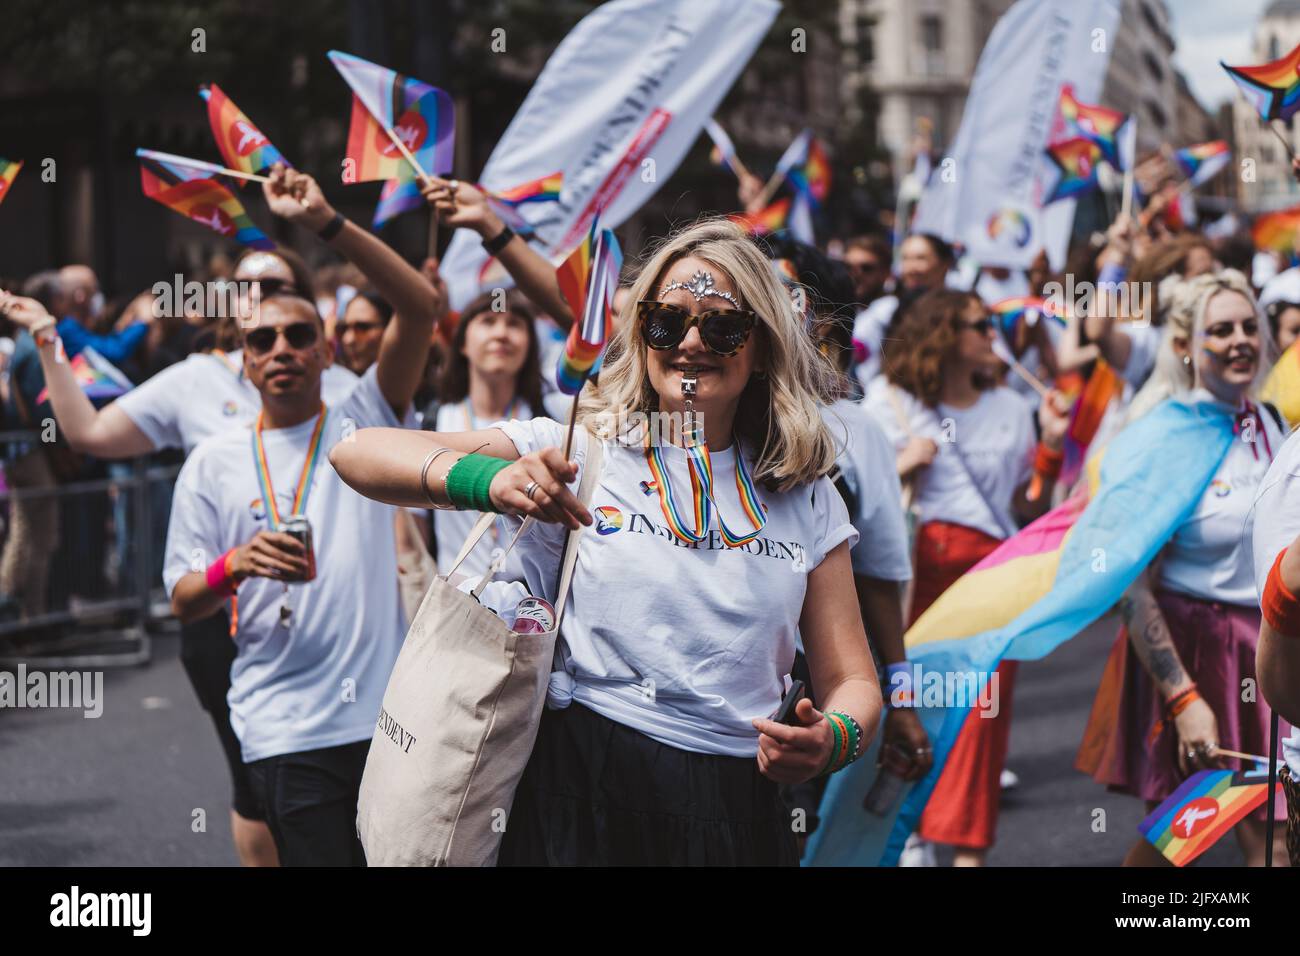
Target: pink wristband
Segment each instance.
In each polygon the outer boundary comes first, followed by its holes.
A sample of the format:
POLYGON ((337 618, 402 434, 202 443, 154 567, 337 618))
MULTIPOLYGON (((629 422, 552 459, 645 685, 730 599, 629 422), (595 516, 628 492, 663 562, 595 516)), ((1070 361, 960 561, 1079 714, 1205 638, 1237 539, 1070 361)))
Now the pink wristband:
POLYGON ((231 553, 232 549, 209 565, 206 571, 206 582, 209 589, 224 595, 229 595, 235 592, 237 584, 227 573, 227 562, 231 553))

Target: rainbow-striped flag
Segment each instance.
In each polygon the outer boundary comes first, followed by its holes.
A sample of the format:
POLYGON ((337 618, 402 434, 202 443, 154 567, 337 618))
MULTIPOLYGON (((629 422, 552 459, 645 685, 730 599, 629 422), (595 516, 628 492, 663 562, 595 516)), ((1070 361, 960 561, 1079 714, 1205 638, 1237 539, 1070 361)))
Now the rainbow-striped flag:
POLYGON ((1181 867, 1190 863, 1232 829, 1234 825, 1268 799, 1267 766, 1263 762, 1249 772, 1235 772, 1231 770, 1207 770, 1196 772, 1139 824, 1139 832, 1174 865, 1181 867))
POLYGON ((810 839, 806 858, 820 865, 893 865, 922 812, 957 737, 977 701, 952 699, 944 688, 975 685, 981 690, 1003 659, 1032 660, 1042 658, 1107 612, 1195 509, 1234 438, 1234 415, 1216 404, 1171 398, 1128 426, 1086 467, 1086 481, 1061 505, 1017 532, 943 593, 904 635, 908 661, 921 672, 921 684, 915 684, 918 715, 934 749, 934 766, 890 814, 880 818, 864 813, 861 802, 876 773, 867 758, 833 776, 821 808, 822 823, 810 839), (940 678, 938 691, 932 694, 934 677, 940 678))
POLYGON ((1046 152, 1060 172, 1057 182, 1046 199, 1046 203, 1080 195, 1098 186, 1096 168, 1103 155, 1102 149, 1092 138, 1078 136, 1047 146, 1046 152))
POLYGON ((731 213, 727 218, 739 225, 752 235, 762 235, 778 231, 786 226, 792 203, 791 197, 784 197, 754 213, 731 213))
POLYGON ((818 207, 829 195, 831 176, 829 159, 821 142, 815 137, 810 137, 803 162, 791 169, 788 175, 789 180, 800 193, 809 199, 814 207, 818 207))
POLYGON ((1267 249, 1284 253, 1289 256, 1297 248, 1297 239, 1300 232, 1300 205, 1282 210, 1263 214, 1257 217, 1252 227, 1252 238, 1257 249, 1267 249))
POLYGON ((1052 301, 1042 297, 1024 295, 1005 298, 988 306, 995 318, 1002 333, 1009 343, 1014 343, 1017 331, 1021 324, 1035 325, 1040 318, 1048 317, 1064 328, 1065 321, 1052 301))
POLYGON ((1276 119, 1288 120, 1300 107, 1300 44, 1280 59, 1256 66, 1233 67, 1220 63, 1262 119, 1269 121, 1276 119))
POLYGON ((443 90, 357 57, 337 51, 329 51, 328 57, 354 92, 351 119, 345 154, 347 162, 343 178, 346 183, 399 179, 402 168, 410 166, 383 127, 391 129, 409 150, 424 173, 438 175, 451 171, 454 155, 454 107, 450 96, 443 90))
POLYGON ((1088 450, 1111 403, 1123 394, 1124 382, 1104 360, 1098 359, 1073 404, 1070 415, 1070 421, 1064 441, 1064 459, 1058 480, 1063 487, 1072 487, 1082 474, 1088 450))
POLYGON ((0 156, 0 203, 6 197, 15 179, 23 164, 22 160, 7 160, 0 156))
POLYGON ((1128 119, 1126 114, 1110 108, 1082 103, 1075 98, 1072 85, 1066 83, 1060 91, 1059 110, 1067 129, 1067 138, 1082 137, 1092 141, 1100 148, 1103 158, 1117 170, 1124 170, 1130 158, 1124 156, 1119 141, 1120 131, 1128 119))
POLYGON ((598 229, 598 214, 585 241, 557 268, 557 276, 562 294, 572 310, 574 318, 557 371, 557 385, 564 394, 576 395, 589 377, 597 372, 612 323, 612 303, 622 263, 621 250, 611 229, 598 229))
POLYGON ((224 93, 216 84, 200 86, 199 94, 207 103, 210 126, 225 163, 229 168, 248 173, 258 174, 278 163, 291 166, 284 157, 236 105, 224 93))
POLYGON ((255 225, 240 202, 227 188, 193 168, 153 158, 140 157, 142 190, 146 196, 211 229, 224 237, 234 239, 244 245, 260 249, 272 249, 275 245, 255 225))
MULTIPOLYGON (((125 375, 92 347, 86 346, 70 360, 69 367, 77 383, 85 395, 92 401, 107 401, 118 397, 134 387, 125 375)), ((37 404, 44 403, 48 397, 48 385, 38 395, 36 399, 37 404)))
POLYGON ((1232 158, 1227 141, 1219 140, 1186 147, 1178 150, 1174 154, 1174 161, 1184 176, 1195 187, 1209 180, 1228 164, 1232 158))
POLYGON ((488 203, 507 226, 519 234, 527 236, 534 232, 534 228, 520 211, 520 207, 533 204, 558 201, 562 190, 563 174, 558 172, 505 190, 491 191, 480 185, 475 186, 484 193, 488 203))

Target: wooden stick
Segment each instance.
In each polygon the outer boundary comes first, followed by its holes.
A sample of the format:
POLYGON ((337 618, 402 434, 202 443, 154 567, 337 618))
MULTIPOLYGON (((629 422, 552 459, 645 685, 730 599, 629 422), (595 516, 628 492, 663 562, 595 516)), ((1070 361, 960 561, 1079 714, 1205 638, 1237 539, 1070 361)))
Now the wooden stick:
POLYGON ((1220 755, 1237 758, 1244 760, 1262 763, 1266 763, 1266 758, 1256 755, 1252 755, 1216 746, 1213 750, 1214 755, 1220 755))
POLYGON ((569 456, 572 449, 572 445, 576 421, 576 415, 578 403, 581 393, 581 388, 573 397, 573 401, 569 415, 568 427, 563 454, 565 461, 569 461, 569 456))
POLYGON ((1267 121, 1266 125, 1277 137, 1284 147, 1287 153, 1292 160, 1296 160, 1296 154, 1287 138, 1275 127, 1271 121, 1267 121))
POLYGON ((780 187, 787 175, 783 172, 775 172, 765 185, 763 190, 756 199, 754 203, 756 211, 766 207, 775 193, 780 187))
POLYGON ((422 181, 427 185, 431 182, 430 176, 422 168, 414 156, 409 150, 405 144, 396 134, 393 129, 380 121, 383 128, 392 141, 422 181))
POLYGON ((437 210, 431 206, 429 208, 431 217, 429 226, 428 237, 428 245, 427 256, 434 259, 438 258, 437 253, 439 226, 439 218, 437 210))
POLYGON ((1011 366, 1012 369, 1043 398, 1048 398, 1050 391, 1047 386, 1025 367, 1012 357, 1011 366))
POLYGON ((209 162, 152 150, 137 149, 136 155, 141 158, 181 165, 214 173, 240 179, 265 183, 270 182, 270 177, 263 175, 243 172, 209 162))

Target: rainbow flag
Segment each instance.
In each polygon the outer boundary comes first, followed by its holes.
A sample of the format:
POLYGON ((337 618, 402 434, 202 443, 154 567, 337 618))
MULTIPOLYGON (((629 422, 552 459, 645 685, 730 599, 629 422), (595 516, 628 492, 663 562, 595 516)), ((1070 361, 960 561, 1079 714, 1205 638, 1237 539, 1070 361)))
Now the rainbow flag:
POLYGON ((1096 170, 1097 163, 1103 158, 1102 148, 1092 139, 1080 135, 1046 147, 1046 151, 1049 157, 1058 168, 1060 175, 1052 191, 1046 199, 1045 204, 1080 195, 1098 186, 1096 170))
POLYGON ((0 156, 0 203, 6 197, 15 179, 23 164, 21 160, 6 160, 0 156))
POLYGON ((1088 450, 1105 414, 1111 403, 1122 395, 1125 383, 1104 360, 1098 359, 1073 404, 1064 443, 1064 459, 1058 481, 1066 488, 1072 487, 1082 474, 1088 450))
POLYGON ((810 136, 804 161, 788 173, 789 180, 800 193, 809 199, 814 207, 818 207, 828 197, 831 177, 829 159, 821 142, 814 137, 810 136))
MULTIPOLYGON (((86 345, 69 363, 69 367, 83 393, 92 401, 105 401, 115 399, 134 387, 126 376, 92 347, 86 345)), ((48 385, 38 395, 36 399, 37 404, 44 403, 48 397, 48 385)))
POLYGON ((517 233, 527 236, 534 232, 534 228, 519 211, 520 207, 528 204, 558 201, 562 190, 563 174, 557 172, 509 189, 492 191, 480 185, 475 186, 484 193, 488 203, 506 224, 517 233))
POLYGON ((792 201, 789 196, 775 201, 766 207, 754 213, 731 213, 727 218, 739 225, 752 235, 762 235, 775 232, 785 227, 791 210, 792 201))
POLYGON ((1292 344, 1280 357, 1266 378, 1260 394, 1261 399, 1276 406, 1287 421, 1293 423, 1300 422, 1300 342, 1292 344))
POLYGON ((1257 217, 1252 227, 1252 238, 1257 249, 1267 249, 1281 252, 1289 256, 1297 248, 1297 234, 1300 229, 1300 205, 1282 210, 1263 214, 1257 217))
POLYGON ((737 152, 733 142, 727 133, 714 119, 710 118, 705 124, 704 128, 713 143, 710 153, 710 159, 715 165, 725 166, 738 176, 740 175, 735 164, 737 152))
POLYGON ((612 323, 612 303, 622 263, 621 251, 612 231, 608 229, 598 230, 598 214, 585 241, 557 268, 557 276, 562 294, 572 310, 574 318, 557 371, 557 385, 564 394, 575 395, 580 392, 587 378, 597 372, 612 323))
POLYGON ((1209 180, 1228 164, 1231 159, 1230 149, 1226 141, 1219 140, 1195 145, 1177 150, 1174 154, 1174 161, 1184 176, 1195 187, 1209 180))
POLYGON ((236 197, 227 188, 190 167, 153 158, 140 157, 142 189, 146 196, 211 229, 224 237, 232 238, 244 245, 260 249, 272 249, 275 245, 256 226, 236 197))
POLYGON ((945 691, 944 687, 976 685, 981 691, 1002 659, 1029 660, 1042 658, 1107 612, 1197 506, 1234 438, 1234 415, 1216 405, 1173 398, 1126 427, 1086 468, 1086 480, 1066 502, 1020 530, 944 592, 906 632, 908 661, 921 672, 921 682, 915 685, 919 717, 934 747, 934 767, 886 817, 865 814, 861 801, 876 775, 871 761, 864 759, 832 777, 821 808, 822 823, 810 839, 806 858, 816 865, 894 865, 906 839, 918 821, 959 732, 977 702, 945 691))
POLYGON ((199 94, 207 103, 210 126, 225 163, 229 168, 248 173, 260 173, 277 163, 290 166, 284 157, 236 105, 224 93, 216 84, 200 86, 199 94))
POLYGON ((1234 81, 1245 97, 1263 120, 1289 119, 1300 107, 1300 44, 1285 56, 1277 60, 1257 66, 1232 67, 1220 62, 1220 64, 1234 81))
POLYGON ((1059 109, 1067 129, 1067 138, 1081 137, 1090 140, 1099 147, 1103 158, 1115 168, 1122 171, 1126 166, 1127 157, 1123 156, 1119 140, 1120 131, 1128 119, 1127 115, 1119 111, 1101 106, 1081 103, 1075 98, 1072 86, 1066 83, 1061 89, 1059 109))
POLYGON ((385 182, 372 221, 372 228, 377 229, 400 214, 425 206, 426 202, 420 191, 420 182, 409 168, 409 164, 405 164, 408 168, 401 171, 400 175, 385 182))
POLYGON ((454 109, 452 99, 445 91, 357 57, 337 51, 328 51, 330 60, 354 92, 351 119, 345 155, 352 168, 345 167, 344 183, 399 179, 403 168, 409 165, 384 128, 392 130, 415 158, 424 173, 440 175, 451 171, 454 155, 454 109))
POLYGON ((1190 863, 1232 829, 1234 825, 1267 800, 1267 766, 1261 762, 1254 770, 1246 772, 1227 770, 1205 770, 1194 773, 1170 796, 1139 824, 1139 832, 1174 865, 1181 867, 1190 863))
POLYGON ((1009 343, 1014 343, 1017 330, 1022 323, 1034 326, 1041 317, 1050 318, 1062 327, 1066 324, 1055 304, 1046 298, 1033 296, 1014 296, 994 302, 989 307, 995 318, 1002 333, 1009 343))

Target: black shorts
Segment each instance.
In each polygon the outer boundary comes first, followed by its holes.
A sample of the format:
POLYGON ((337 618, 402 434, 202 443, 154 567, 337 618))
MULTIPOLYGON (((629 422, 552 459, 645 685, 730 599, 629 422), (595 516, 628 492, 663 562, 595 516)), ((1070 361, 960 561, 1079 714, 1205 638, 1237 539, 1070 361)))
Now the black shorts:
POLYGON ((274 756, 249 763, 250 776, 267 810, 267 821, 275 841, 281 866, 365 866, 364 852, 357 836, 356 823, 359 792, 370 742, 366 740, 333 747, 274 756))
POLYGON ((242 758, 240 743, 231 726, 227 696, 231 686, 230 671, 238 650, 229 633, 230 621, 225 609, 215 615, 189 624, 183 624, 181 630, 181 662, 201 704, 211 717, 230 770, 233 786, 232 807, 239 816, 249 820, 266 821, 266 811, 254 787, 242 758))
POLYGON ((507 820, 499 861, 500 865, 722 865, 798 865, 798 852, 791 816, 779 796, 777 784, 759 774, 756 759, 702 754, 669 747, 576 703, 562 710, 544 710, 537 740, 507 820))

